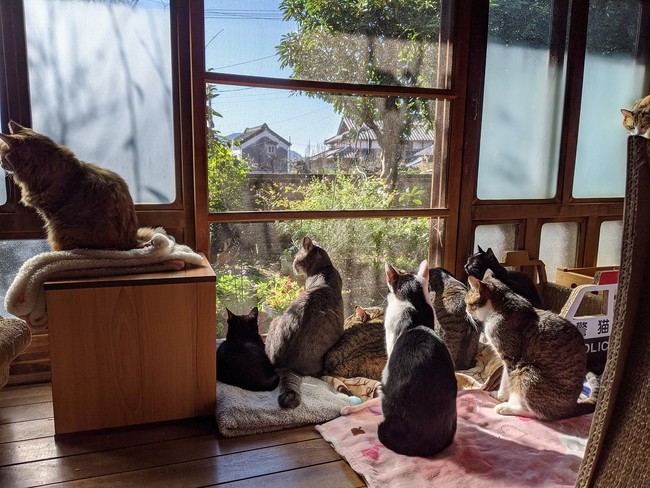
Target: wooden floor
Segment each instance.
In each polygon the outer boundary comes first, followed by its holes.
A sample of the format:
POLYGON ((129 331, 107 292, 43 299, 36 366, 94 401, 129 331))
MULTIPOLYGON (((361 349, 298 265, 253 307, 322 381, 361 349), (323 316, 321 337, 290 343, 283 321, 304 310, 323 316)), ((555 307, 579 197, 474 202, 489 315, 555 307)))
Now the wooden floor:
POLYGON ((324 487, 341 488, 366 486, 362 480, 319 435, 311 426, 274 433, 231 439, 219 438, 213 418, 207 418, 55 437, 50 384, 6 387, 0 391, 0 487, 12 488, 49 485, 84 487, 124 487, 129 486, 184 487, 215 486, 238 487, 324 487))

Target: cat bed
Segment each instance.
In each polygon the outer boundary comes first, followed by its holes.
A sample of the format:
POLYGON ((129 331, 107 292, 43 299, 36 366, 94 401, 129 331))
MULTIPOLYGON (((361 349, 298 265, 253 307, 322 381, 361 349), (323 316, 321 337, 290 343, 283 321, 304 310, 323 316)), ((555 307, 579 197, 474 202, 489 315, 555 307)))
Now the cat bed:
POLYGON ((13 359, 25 350, 31 342, 31 331, 28 325, 23 320, 12 318, 6 318, 0 317, 0 388, 7 384, 9 379, 10 365, 13 359))
POLYGON ((228 384, 217 381, 217 398, 215 415, 219 432, 225 437, 233 437, 264 433, 311 424, 328 421, 338 416, 342 408, 353 404, 355 399, 342 393, 337 393, 327 382, 311 377, 304 377, 301 387, 302 402, 296 409, 282 409, 278 404, 278 396, 279 388, 269 392, 257 392, 245 390, 228 384))
POLYGON ((382 445, 377 436, 377 426, 383 420, 380 399, 376 398, 356 406, 343 408, 339 417, 315 428, 366 482, 370 488, 414 488, 436 486, 451 488, 467 487, 478 488, 573 487, 584 452, 593 414, 589 414, 553 422, 543 422, 527 418, 498 415, 492 408, 497 403, 487 392, 474 390, 460 391, 457 397, 458 427, 453 445, 431 458, 411 457, 397 454, 382 445))
POLYGON ((119 275, 181 270, 186 264, 201 265, 203 257, 184 245, 180 245, 161 228, 156 228, 157 232, 151 240, 151 245, 127 251, 81 249, 46 252, 37 255, 24 262, 10 287, 5 298, 5 309, 10 313, 26 320, 32 325, 44 325, 47 321, 46 302, 43 284, 51 279, 113 276, 119 275))

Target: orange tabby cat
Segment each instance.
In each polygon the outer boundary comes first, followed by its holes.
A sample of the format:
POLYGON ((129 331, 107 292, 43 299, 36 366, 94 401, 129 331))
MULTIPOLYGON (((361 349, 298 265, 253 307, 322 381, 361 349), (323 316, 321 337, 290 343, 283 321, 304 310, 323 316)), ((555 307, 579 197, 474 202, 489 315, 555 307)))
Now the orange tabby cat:
POLYGON ((137 247, 140 241, 145 241, 153 236, 153 230, 148 228, 138 229, 138 223, 133 202, 126 183, 118 174, 95 165, 78 160, 68 148, 59 145, 45 136, 11 121, 9 125, 10 135, 0 134, 0 164, 20 188, 22 197, 21 202, 26 206, 34 208, 44 221, 49 243, 54 251, 82 248, 128 250, 137 247))
POLYGON ((623 116, 623 126, 628 130, 631 135, 639 135, 650 139, 650 95, 636 101, 633 105, 631 110, 621 109, 621 112, 623 116))

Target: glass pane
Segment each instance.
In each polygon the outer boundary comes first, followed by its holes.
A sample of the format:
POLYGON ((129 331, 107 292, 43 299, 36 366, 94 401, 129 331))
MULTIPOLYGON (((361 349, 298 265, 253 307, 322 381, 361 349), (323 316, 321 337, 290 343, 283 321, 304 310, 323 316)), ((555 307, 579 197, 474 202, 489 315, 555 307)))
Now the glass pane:
POLYGON ((212 263, 217 276, 217 313, 218 335, 224 335, 225 307, 237 314, 247 312, 257 305, 264 313, 261 320, 261 333, 266 332, 270 318, 282 312, 301 290, 305 277, 295 275, 292 268, 293 258, 304 235, 313 236, 328 253, 343 279, 343 294, 346 316, 353 314, 355 304, 363 307, 383 305, 387 293, 384 262, 414 272, 422 260, 427 258, 430 224, 435 248, 435 255, 430 262, 430 266, 439 266, 442 260, 441 238, 443 222, 436 219, 409 218, 405 219, 385 219, 298 221, 236 224, 227 223, 211 225, 211 249, 212 263))
POLYGON ((637 39, 639 35, 641 3, 635 0, 591 0, 590 5, 586 55, 573 195, 579 198, 623 197, 625 190, 627 134, 622 125, 621 108, 630 109, 634 101, 646 95, 645 88, 645 67, 643 58, 637 58, 637 39))
POLYGON ((175 184, 170 22, 169 3, 150 0, 136 2, 76 0, 25 0, 25 12, 33 128, 72 150, 79 159, 96 163, 117 172, 127 181, 135 202, 142 203, 165 203, 175 200, 175 184))
POLYGON ((601 225, 597 261, 597 266, 620 266, 622 240, 623 226, 623 221, 604 221, 601 225))
POLYGON ((502 262, 502 257, 504 252, 518 249, 518 224, 496 224, 494 225, 480 225, 476 227, 475 231, 474 248, 474 252, 478 252, 478 245, 484 250, 491 248, 495 256, 502 262))
POLYGON ((567 222, 565 223, 548 223, 543 225, 541 230, 540 251, 540 258, 544 263, 548 281, 555 281, 557 267, 575 267, 576 263, 578 241, 579 229, 579 225, 574 222, 567 222))
POLYGON ((7 181, 6 174, 2 168, 0 168, 0 205, 4 205, 7 201, 7 181))
POLYGON ((413 2, 409 0, 392 1, 389 7, 383 2, 333 2, 329 0, 317 0, 306 3, 301 0, 204 0, 205 18, 206 67, 208 71, 233 74, 334 82, 443 88, 450 78, 443 68, 438 72, 438 59, 449 59, 439 49, 440 31, 449 32, 449 11, 443 18, 440 1, 413 2))
POLYGON ((433 150, 435 132, 441 142, 445 136, 446 118, 436 116, 436 110, 448 115, 448 102, 418 99, 403 100, 378 97, 362 97, 321 93, 306 93, 281 90, 208 85, 208 126, 212 131, 208 151, 210 211, 239 210, 308 210, 414 208, 430 207, 433 180, 435 199, 432 206, 445 206, 446 165, 439 162, 444 159, 433 150))
POLYGON ((561 57, 550 50, 557 45, 550 38, 552 1, 535 2, 535 8, 524 2, 490 2, 486 73, 480 146, 477 196, 481 199, 514 199, 551 198, 555 196, 558 165, 558 157, 564 92, 563 83, 565 72, 561 57))
POLYGON ((0 240, 0 316, 6 317, 10 315, 5 308, 5 297, 7 292, 23 263, 35 255, 52 250, 46 240, 0 240))

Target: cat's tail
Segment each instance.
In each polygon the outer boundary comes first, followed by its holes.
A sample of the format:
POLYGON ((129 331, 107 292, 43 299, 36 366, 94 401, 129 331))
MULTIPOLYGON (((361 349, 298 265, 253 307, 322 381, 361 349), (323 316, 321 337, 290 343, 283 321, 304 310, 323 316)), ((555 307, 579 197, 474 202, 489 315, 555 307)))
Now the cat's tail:
POLYGON ((301 393, 300 389, 303 377, 288 369, 279 369, 277 372, 280 378, 279 387, 278 404, 283 408, 295 408, 299 406, 301 402, 301 393))

